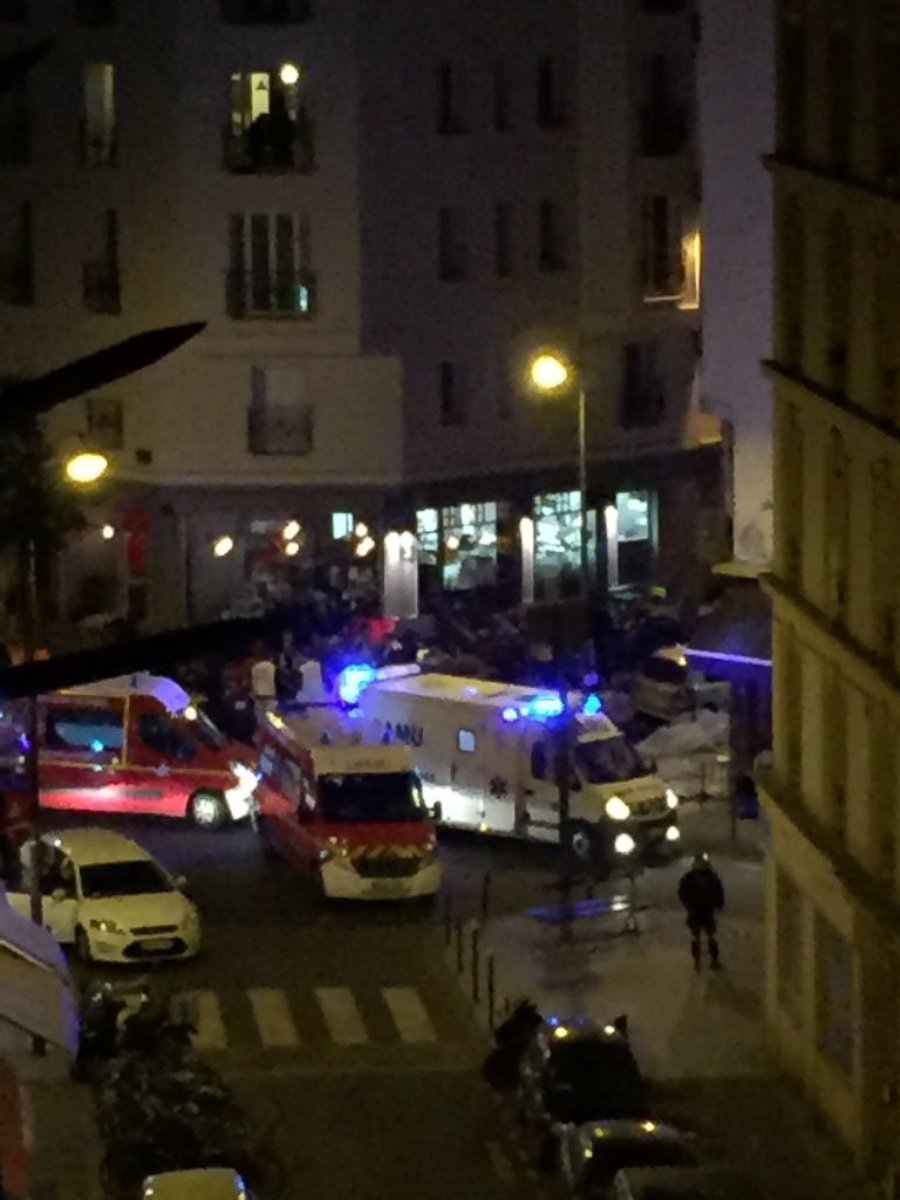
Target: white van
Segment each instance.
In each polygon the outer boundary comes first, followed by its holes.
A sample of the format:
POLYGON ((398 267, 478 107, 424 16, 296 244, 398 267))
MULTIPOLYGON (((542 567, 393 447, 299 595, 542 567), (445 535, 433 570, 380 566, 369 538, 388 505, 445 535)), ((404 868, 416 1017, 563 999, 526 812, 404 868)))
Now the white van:
MULTIPOLYGON (((495 834, 550 841, 559 840, 558 789, 554 767, 555 738, 551 725, 563 707, 558 694, 513 685, 438 674, 423 674, 415 667, 382 669, 349 668, 338 682, 343 705, 312 706, 286 719, 309 745, 324 739, 405 744, 412 748, 415 765, 424 782, 426 802, 435 808, 444 824, 495 834)), ((613 859, 617 839, 639 854, 669 857, 678 844, 677 795, 656 776, 650 774, 621 732, 602 711, 599 697, 583 697, 574 717, 574 731, 570 757, 570 822, 562 835, 578 857, 596 866, 613 859)))

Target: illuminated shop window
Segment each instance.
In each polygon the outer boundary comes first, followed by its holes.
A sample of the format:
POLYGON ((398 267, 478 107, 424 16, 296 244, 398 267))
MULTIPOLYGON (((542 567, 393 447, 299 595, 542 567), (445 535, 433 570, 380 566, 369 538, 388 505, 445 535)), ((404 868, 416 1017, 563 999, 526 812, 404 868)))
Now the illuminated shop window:
POLYGON ((437 509, 430 508, 416 511, 416 529, 420 564, 436 565, 438 561, 439 541, 439 515, 437 509))
POLYGON ((579 570, 580 560, 581 515, 580 494, 577 490, 558 493, 538 495, 535 499, 535 568, 538 575, 549 581, 579 570))
POLYGON ((348 537, 353 533, 354 525, 354 514, 351 512, 340 511, 332 513, 332 537, 336 540, 342 539, 348 537))
POLYGON ((618 542, 639 542, 651 540, 651 514, 649 493, 643 492, 619 492, 616 496, 616 506, 618 518, 618 542))
POLYGON ((465 589, 494 584, 496 575, 497 549, 497 506, 494 501, 480 504, 464 504, 442 508, 441 514, 441 531, 444 553, 443 586, 450 589, 465 589))

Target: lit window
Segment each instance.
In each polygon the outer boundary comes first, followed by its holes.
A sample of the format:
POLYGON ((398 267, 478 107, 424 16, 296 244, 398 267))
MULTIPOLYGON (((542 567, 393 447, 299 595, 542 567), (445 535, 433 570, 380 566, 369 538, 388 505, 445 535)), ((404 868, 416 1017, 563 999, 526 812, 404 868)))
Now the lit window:
POLYGON ((458 733, 457 745, 460 751, 466 753, 474 753, 476 746, 476 738, 473 731, 465 729, 461 729, 458 733))
POLYGON ((337 540, 348 537, 352 534, 354 527, 354 514, 351 512, 332 512, 332 537, 337 540))
POLYGON ((684 267, 684 289, 679 302, 679 308, 689 310, 695 310, 700 307, 701 287, 702 242, 700 231, 694 231, 685 234, 682 239, 682 255, 684 267))
POLYGON ((618 542, 639 542, 648 541, 651 536, 650 513, 650 498, 648 492, 618 492, 616 498, 618 542))
POLYGON ((416 511, 416 529, 420 563, 431 565, 436 565, 438 559, 439 537, 439 517, 437 509, 430 508, 416 511))

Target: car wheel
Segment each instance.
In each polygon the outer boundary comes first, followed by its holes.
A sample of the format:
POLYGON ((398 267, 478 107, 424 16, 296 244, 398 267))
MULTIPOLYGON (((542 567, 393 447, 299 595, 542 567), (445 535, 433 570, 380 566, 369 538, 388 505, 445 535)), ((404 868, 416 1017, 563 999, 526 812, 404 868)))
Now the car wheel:
POLYGON ((221 794, 211 791, 198 791, 190 800, 188 815, 195 826, 207 830, 215 830, 221 827, 227 820, 228 812, 224 799, 221 794))
POLYGON ((76 930, 75 937, 75 944, 76 954, 79 960, 84 964, 89 965, 92 961, 92 957, 89 940, 84 930, 80 927, 76 930))

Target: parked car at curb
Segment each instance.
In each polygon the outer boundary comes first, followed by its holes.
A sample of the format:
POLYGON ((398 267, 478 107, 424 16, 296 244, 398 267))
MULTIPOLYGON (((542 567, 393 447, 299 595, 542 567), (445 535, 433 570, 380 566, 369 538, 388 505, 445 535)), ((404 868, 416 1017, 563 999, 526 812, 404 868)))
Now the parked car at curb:
POLYGON ((560 1165, 561 1147, 572 1132, 588 1123, 596 1124, 603 1121, 646 1121, 649 1117, 650 1104, 647 1087, 629 1045, 623 1018, 603 1026, 588 1020, 576 1021, 548 1017, 536 1030, 521 1059, 517 1103, 519 1115, 536 1133, 538 1161, 547 1170, 560 1165))
MULTIPOLYGON (((185 881, 169 874, 148 852, 129 839, 109 830, 83 828, 46 834, 41 838, 40 875, 44 923, 62 945, 74 945, 79 958, 85 962, 131 963, 161 959, 181 959, 196 956, 200 947, 200 918, 197 908, 184 892, 185 881)), ((22 849, 24 892, 7 894, 10 905, 26 916, 30 910, 29 887, 31 847, 29 842, 22 849)))

